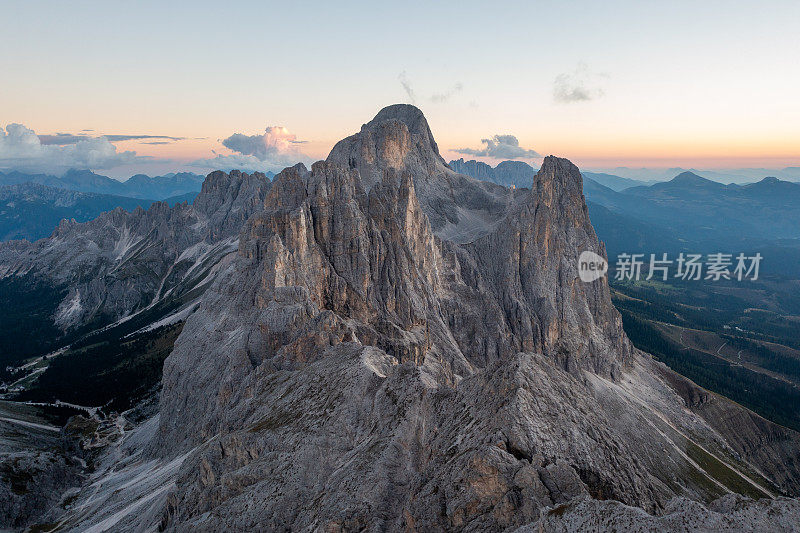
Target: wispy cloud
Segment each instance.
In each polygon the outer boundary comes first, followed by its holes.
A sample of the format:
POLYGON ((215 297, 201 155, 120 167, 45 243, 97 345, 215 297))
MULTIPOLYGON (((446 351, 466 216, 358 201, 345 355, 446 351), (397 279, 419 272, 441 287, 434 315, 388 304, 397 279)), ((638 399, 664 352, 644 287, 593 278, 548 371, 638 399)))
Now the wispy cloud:
POLYGON ((118 135, 113 134, 109 135, 103 135, 111 142, 118 142, 134 140, 159 139, 167 140, 172 141, 176 141, 185 140, 185 137, 176 137, 161 135, 118 135))
MULTIPOLYGON (((110 142, 120 142, 134 140, 146 140, 150 139, 157 140, 162 140, 165 142, 185 140, 185 137, 177 137, 162 135, 140 135, 118 134, 108 134, 100 136, 93 136, 82 133, 77 134, 67 133, 57 133, 48 135, 38 135, 41 144, 46 145, 53 145, 64 146, 92 139, 104 138, 110 142)), ((82 130, 82 132, 93 131, 91 130, 82 130)))
POLYGON ((481 143, 486 145, 480 149, 463 148, 452 150, 458 153, 468 155, 479 157, 489 157, 499 159, 540 158, 540 154, 534 150, 520 147, 518 138, 513 135, 506 134, 504 135, 495 135, 490 138, 481 139, 481 143))
POLYGON ((416 105, 416 96, 415 92, 407 75, 406 71, 403 71, 399 74, 398 78, 410 102, 411 103, 416 105))
MULTIPOLYGON (((437 104, 449 102, 448 101, 453 97, 463 91, 463 84, 460 82, 455 82, 450 88, 427 97, 422 97, 422 100, 437 104)), ((417 105, 418 99, 417 93, 413 87, 406 71, 403 71, 397 76, 408 99, 411 104, 417 105)))
POLYGON ((462 91, 463 87, 462 83, 458 82, 449 89, 441 93, 435 94, 430 97, 430 101, 434 103, 443 103, 448 101, 454 96, 462 91))
POLYGON ((117 152, 116 148, 107 138, 82 137, 66 144, 50 143, 43 143, 33 130, 19 124, 8 124, 4 130, 0 127, 0 169, 60 173, 73 168, 98 170, 131 163, 145 158, 138 157, 134 151, 117 152))
POLYGON ((601 80, 609 76, 604 73, 593 73, 584 62, 580 62, 573 71, 560 74, 555 78, 553 88, 554 100, 559 103, 572 103, 589 101, 604 96, 604 91, 600 84, 601 80))

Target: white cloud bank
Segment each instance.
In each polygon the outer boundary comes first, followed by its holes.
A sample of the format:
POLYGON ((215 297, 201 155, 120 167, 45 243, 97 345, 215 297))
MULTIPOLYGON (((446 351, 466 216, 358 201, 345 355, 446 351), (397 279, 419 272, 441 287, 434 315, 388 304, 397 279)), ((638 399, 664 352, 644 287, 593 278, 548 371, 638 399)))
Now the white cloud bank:
POLYGON ((72 168, 98 170, 131 163, 142 158, 132 151, 118 152, 115 146, 105 138, 86 138, 68 145, 44 145, 34 131, 21 124, 8 124, 5 129, 0 128, 0 170, 16 170, 28 172, 44 172, 54 174, 61 174, 72 168))

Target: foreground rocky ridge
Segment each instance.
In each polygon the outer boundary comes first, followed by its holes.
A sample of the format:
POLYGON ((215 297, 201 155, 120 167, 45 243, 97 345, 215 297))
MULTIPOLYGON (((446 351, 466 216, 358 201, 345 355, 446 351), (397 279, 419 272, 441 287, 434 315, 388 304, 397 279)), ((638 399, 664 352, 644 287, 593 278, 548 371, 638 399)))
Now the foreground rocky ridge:
MULTIPOLYGON (((236 259, 223 263, 165 363, 159 414, 135 431, 108 458, 70 512, 58 518, 64 528, 199 530, 501 530, 533 525, 570 528, 600 512, 613 515, 608 524, 647 523, 645 512, 661 515, 675 509, 674 497, 687 498, 699 519, 712 520, 716 507, 703 507, 733 491, 758 499, 800 493, 800 437, 700 389, 630 346, 604 280, 584 284, 577 276, 577 256, 586 249, 605 255, 588 218, 578 169, 568 161, 548 156, 528 191, 510 190, 456 174, 443 163, 422 112, 411 106, 390 106, 310 169, 300 165, 283 171, 241 233, 236 259)), ((797 516, 796 500, 778 500, 742 513, 742 527, 756 527, 767 513, 778 513, 787 524, 797 516)), ((680 531, 681 524, 656 518, 654 523, 680 531)))
POLYGON ((537 533, 544 531, 559 533, 568 533, 576 531, 623 531, 633 533, 643 533, 657 531, 689 531, 697 533, 715 533, 721 531, 751 531, 768 530, 774 532, 792 532, 798 530, 797 516, 800 512, 800 503, 797 499, 781 498, 774 500, 749 500, 733 495, 728 495, 713 502, 707 507, 689 499, 677 498, 670 502, 660 516, 649 515, 639 508, 627 506, 618 502, 581 499, 550 509, 536 522, 517 529, 515 533, 537 533))

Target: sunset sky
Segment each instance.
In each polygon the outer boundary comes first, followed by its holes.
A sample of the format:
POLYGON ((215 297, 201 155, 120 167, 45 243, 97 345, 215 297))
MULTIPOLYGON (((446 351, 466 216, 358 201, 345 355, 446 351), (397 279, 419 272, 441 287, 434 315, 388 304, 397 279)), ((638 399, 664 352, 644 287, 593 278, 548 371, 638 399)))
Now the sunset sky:
POLYGON ((0 168, 53 171, 83 163, 114 177, 236 166, 277 170, 295 161, 323 159, 336 141, 356 131, 381 108, 395 102, 415 103, 424 111, 445 158, 480 158, 493 164, 513 151, 494 150, 481 139, 517 137, 519 158, 536 164, 534 153, 567 156, 584 168, 643 167, 730 168, 800 166, 800 2, 491 2, 430 3, 324 2, 29 2, 0 0, 3 44, 0 48, 0 129, 0 168), (11 134, 8 124, 25 125, 11 134))

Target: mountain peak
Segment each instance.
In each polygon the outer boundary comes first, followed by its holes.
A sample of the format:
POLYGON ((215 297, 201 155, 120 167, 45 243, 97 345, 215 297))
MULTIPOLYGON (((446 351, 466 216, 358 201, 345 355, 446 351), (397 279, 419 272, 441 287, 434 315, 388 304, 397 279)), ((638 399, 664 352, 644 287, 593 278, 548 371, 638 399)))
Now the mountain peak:
POLYGON ((690 171, 686 171, 679 174, 669 181, 669 183, 678 184, 702 184, 717 183, 710 180, 702 177, 690 171))
POLYGON ((537 176, 548 176, 559 179, 567 185, 576 185, 580 191, 582 184, 582 177, 579 168, 568 159, 550 155, 543 159, 543 161, 537 176))
POLYGON ((447 169, 445 162, 441 156, 424 114, 417 107, 406 104, 395 104, 382 109, 371 121, 363 125, 360 132, 344 139, 336 144, 327 158, 328 162, 359 170, 363 187, 368 190, 381 179, 384 170, 420 169, 425 168, 427 173, 447 169))
POLYGON ((393 104, 380 110, 374 118, 366 126, 377 124, 389 120, 396 120, 405 123, 411 133, 425 133, 430 134, 428 123, 422 111, 414 105, 406 104, 393 104))
POLYGON ((565 210, 583 210, 585 203, 583 196, 583 179, 579 168, 567 159, 550 155, 545 157, 539 170, 533 178, 532 191, 548 206, 559 204, 565 210))

